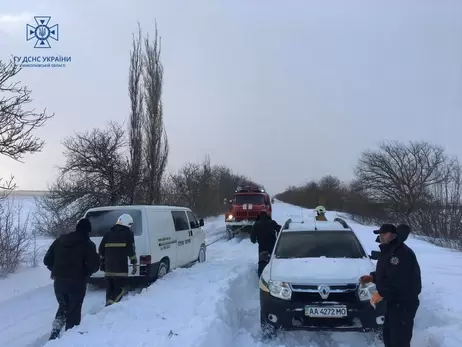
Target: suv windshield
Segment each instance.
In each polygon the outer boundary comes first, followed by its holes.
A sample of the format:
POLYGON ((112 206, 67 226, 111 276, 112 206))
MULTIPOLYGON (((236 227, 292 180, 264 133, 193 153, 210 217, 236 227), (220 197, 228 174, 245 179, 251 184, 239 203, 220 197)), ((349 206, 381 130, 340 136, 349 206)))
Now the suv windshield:
POLYGON ((276 249, 275 254, 277 258, 316 258, 320 257, 335 258, 361 258, 366 257, 365 252, 358 240, 355 234, 351 231, 323 231, 305 231, 283 232, 280 237, 276 249))
POLYGON ((131 229, 136 237, 142 234, 141 215, 141 211, 133 209, 117 209, 115 210, 97 210, 88 212, 86 216, 90 221, 92 228, 90 235, 92 237, 102 237, 114 226, 118 219, 122 214, 128 214, 132 217, 134 222, 131 229))
POLYGON ((257 195, 259 194, 255 195, 235 195, 234 199, 234 203, 238 205, 247 204, 263 205, 265 204, 265 200, 263 195, 257 195))

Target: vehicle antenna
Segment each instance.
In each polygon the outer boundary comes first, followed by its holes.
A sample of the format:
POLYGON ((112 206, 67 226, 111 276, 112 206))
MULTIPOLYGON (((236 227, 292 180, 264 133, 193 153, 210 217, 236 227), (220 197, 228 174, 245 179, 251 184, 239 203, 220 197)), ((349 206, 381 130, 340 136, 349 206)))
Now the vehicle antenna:
POLYGON ((300 208, 301 212, 301 217, 302 221, 301 219, 301 224, 305 223, 304 222, 303 214, 303 210, 301 206, 300 208))
POLYGON ((319 230, 317 228, 316 217, 313 218, 315 218, 314 221, 315 231, 319 230))

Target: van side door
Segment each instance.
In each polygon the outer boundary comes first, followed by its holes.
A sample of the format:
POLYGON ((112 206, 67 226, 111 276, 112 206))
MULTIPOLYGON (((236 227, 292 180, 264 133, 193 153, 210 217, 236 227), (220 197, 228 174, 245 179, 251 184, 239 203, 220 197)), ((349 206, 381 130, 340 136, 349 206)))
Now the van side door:
POLYGON ((198 258, 199 252, 201 246, 205 241, 205 234, 196 217, 191 211, 187 211, 186 213, 188 217, 193 237, 193 246, 192 257, 193 257, 192 261, 196 260, 198 258))
POLYGON ((174 223, 177 236, 177 262, 178 266, 183 266, 188 264, 191 262, 193 245, 192 238, 192 232, 190 228, 185 210, 177 211, 172 210, 171 213, 174 223))

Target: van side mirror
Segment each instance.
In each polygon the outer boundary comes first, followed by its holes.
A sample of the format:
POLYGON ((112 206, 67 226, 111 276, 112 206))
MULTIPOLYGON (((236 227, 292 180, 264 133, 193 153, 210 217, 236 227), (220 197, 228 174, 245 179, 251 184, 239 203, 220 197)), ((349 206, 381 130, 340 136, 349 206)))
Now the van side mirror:
POLYGON ((381 252, 379 251, 373 251, 375 250, 371 251, 371 253, 370 258, 374 260, 378 260, 380 256, 381 252))
POLYGON ((204 220, 201 218, 199 221, 199 226, 202 227, 204 226, 204 220))

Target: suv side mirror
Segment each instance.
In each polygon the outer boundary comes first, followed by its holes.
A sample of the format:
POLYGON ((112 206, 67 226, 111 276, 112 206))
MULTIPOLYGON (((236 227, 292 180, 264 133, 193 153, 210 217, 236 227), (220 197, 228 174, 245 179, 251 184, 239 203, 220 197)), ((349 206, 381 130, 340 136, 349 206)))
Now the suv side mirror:
POLYGON ((199 226, 202 227, 204 226, 204 220, 201 218, 199 221, 199 226))
POLYGON ((374 260, 378 260, 380 256, 381 252, 379 251, 373 251, 375 250, 371 251, 371 253, 370 258, 374 260))

